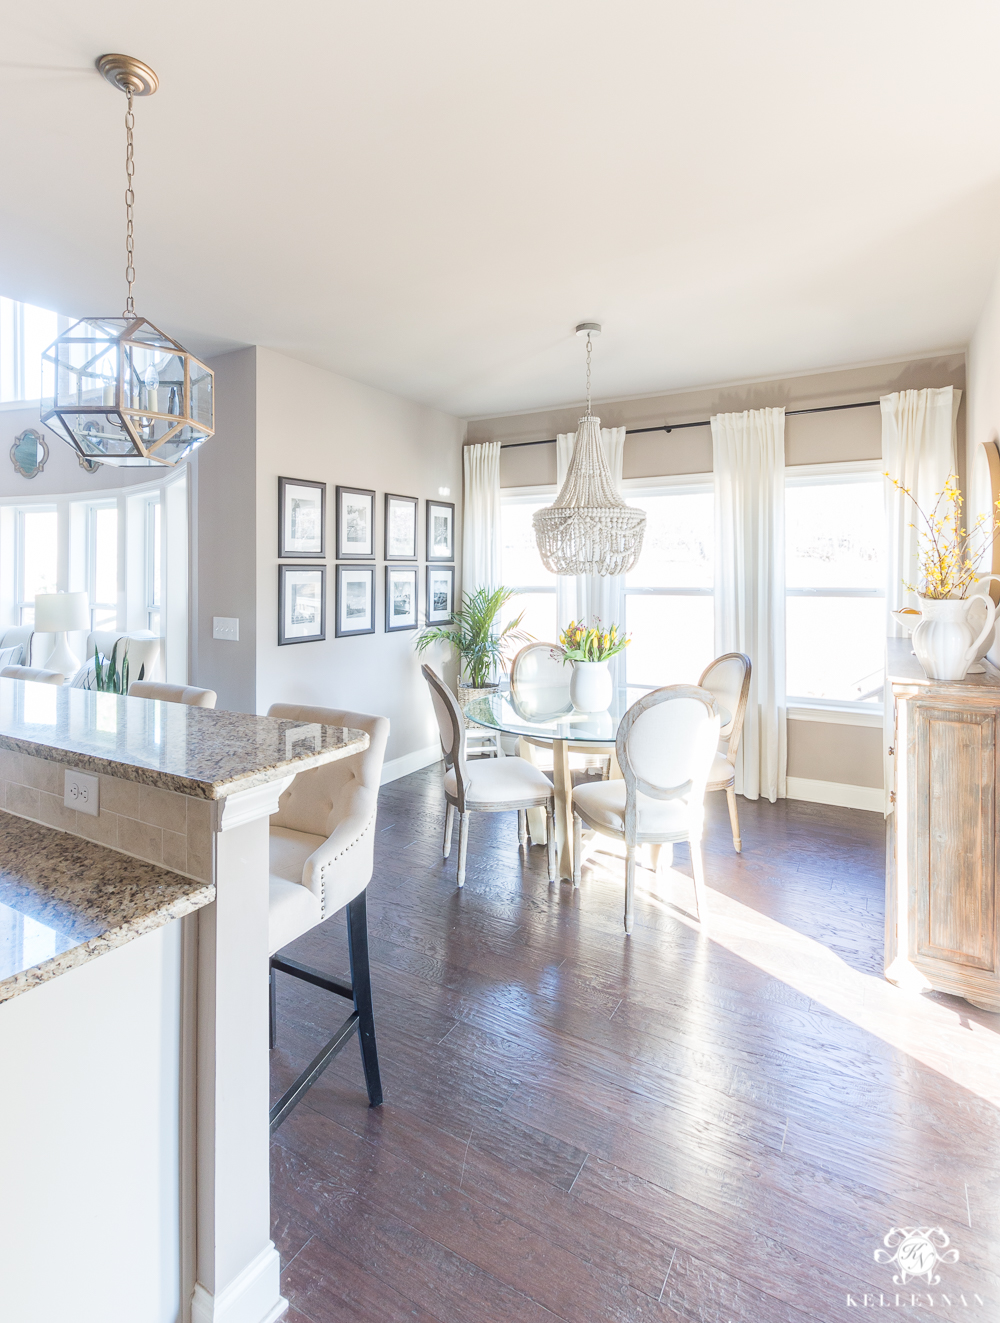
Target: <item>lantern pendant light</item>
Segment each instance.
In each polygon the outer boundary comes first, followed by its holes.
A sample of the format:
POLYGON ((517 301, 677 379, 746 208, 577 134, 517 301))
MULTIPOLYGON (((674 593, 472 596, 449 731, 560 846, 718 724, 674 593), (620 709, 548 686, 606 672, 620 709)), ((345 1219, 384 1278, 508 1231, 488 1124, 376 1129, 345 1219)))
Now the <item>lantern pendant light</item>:
POLYGON ((213 371, 135 311, 133 297, 135 274, 133 255, 133 97, 152 95, 158 88, 158 77, 147 65, 129 56, 106 54, 96 61, 98 72, 126 95, 126 305, 121 317, 87 317, 74 324, 46 349, 42 357, 43 393, 41 419, 84 460, 119 467, 170 467, 184 460, 214 432, 213 371))
POLYGON ((532 520, 540 556, 547 570, 560 575, 621 575, 632 569, 640 554, 646 519, 645 512, 626 505, 616 490, 603 445, 600 420, 591 413, 591 368, 592 336, 600 334, 601 328, 597 323, 581 323, 576 329, 578 336, 587 335, 587 414, 579 421, 574 448, 563 485, 554 504, 537 511, 532 520))

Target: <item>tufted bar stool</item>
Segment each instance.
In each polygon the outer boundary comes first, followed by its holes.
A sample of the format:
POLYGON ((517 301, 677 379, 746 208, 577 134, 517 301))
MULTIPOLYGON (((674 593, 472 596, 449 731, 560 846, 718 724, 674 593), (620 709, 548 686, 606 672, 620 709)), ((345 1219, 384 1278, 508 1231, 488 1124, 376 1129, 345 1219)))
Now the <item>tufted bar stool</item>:
POLYGON ((280 799, 278 810, 270 819, 269 942, 271 1047, 276 1046, 276 973, 284 973, 353 1002, 353 1011, 324 1047, 270 1111, 272 1133, 354 1033, 358 1034, 370 1106, 380 1106, 382 1099, 370 981, 367 928, 366 889, 372 877, 378 792, 389 727, 388 718, 344 710, 279 703, 271 706, 267 715, 280 719, 365 730, 370 746, 358 754, 299 773, 280 799), (345 907, 351 975, 350 985, 281 954, 284 947, 345 907))

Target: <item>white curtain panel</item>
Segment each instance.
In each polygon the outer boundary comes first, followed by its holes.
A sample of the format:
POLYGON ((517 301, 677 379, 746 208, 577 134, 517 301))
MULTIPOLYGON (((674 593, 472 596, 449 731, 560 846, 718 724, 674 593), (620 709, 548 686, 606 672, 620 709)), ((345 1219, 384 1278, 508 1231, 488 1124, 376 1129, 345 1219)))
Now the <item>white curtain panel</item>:
POLYGON ((753 669, 747 712, 735 771, 737 792, 753 800, 764 794, 771 802, 786 795, 787 746, 785 696, 784 409, 775 408, 712 416, 715 525, 715 653, 742 652, 750 657, 753 669))
MULTIPOLYGON (((957 414, 962 392, 950 386, 938 389, 908 390, 881 397, 882 433, 882 459, 886 472, 911 490, 919 505, 928 511, 950 475, 957 472, 957 414)), ((886 567, 886 628, 890 637, 903 637, 905 632, 892 618, 891 611, 916 602, 903 586, 903 582, 918 585, 918 530, 912 526, 919 523, 911 502, 885 479, 885 499, 887 548, 886 567)))
POLYGON ((462 590, 466 595, 484 586, 497 587, 501 583, 500 442, 489 442, 464 447, 463 561, 462 568, 462 590))
MULTIPOLYGON (((886 541, 886 634, 891 637, 905 637, 905 632, 893 619, 891 611, 916 604, 915 596, 906 590, 903 582, 919 586, 919 523, 912 502, 894 487, 890 479, 895 478, 910 490, 923 510, 928 512, 950 476, 957 471, 957 416, 962 391, 950 386, 944 388, 902 391, 881 398, 882 436, 882 458, 885 471, 891 476, 885 480, 886 541)), ((894 713, 887 694, 884 709, 883 755, 886 816, 892 811, 893 764, 888 751, 894 740, 894 713)))
MULTIPOLYGON (((611 576, 589 575, 567 576, 559 575, 557 579, 557 628, 560 633, 572 621, 594 624, 599 621, 604 628, 615 623, 623 626, 625 609, 623 575, 611 576)), ((626 428, 602 428, 602 440, 612 479, 618 491, 622 480, 626 428)), ((562 490, 576 438, 574 433, 557 435, 557 489, 562 490)), ((615 686, 624 682, 624 656, 618 653, 609 666, 615 686)))

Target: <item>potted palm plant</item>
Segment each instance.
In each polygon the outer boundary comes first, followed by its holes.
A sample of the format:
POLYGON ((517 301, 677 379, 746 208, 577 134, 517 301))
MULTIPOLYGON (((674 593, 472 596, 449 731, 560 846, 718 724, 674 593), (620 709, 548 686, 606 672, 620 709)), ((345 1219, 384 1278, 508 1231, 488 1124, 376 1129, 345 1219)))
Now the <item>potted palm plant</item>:
POLYGON ((516 592, 510 588, 502 586, 495 588, 481 587, 474 592, 463 596, 461 608, 453 614, 452 624, 425 627, 416 640, 418 653, 422 653, 435 642, 443 642, 452 645, 458 653, 460 665, 458 698, 463 705, 497 689, 500 672, 506 672, 510 651, 514 646, 530 641, 531 636, 522 629, 523 611, 500 629, 497 624, 500 611, 516 592))

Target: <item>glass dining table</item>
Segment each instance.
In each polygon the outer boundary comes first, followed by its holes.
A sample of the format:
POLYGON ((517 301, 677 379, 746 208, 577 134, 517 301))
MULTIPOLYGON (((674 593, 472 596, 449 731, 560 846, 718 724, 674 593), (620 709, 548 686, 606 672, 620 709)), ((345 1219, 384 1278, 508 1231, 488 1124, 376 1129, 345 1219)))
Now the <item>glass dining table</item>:
MULTIPOLYGON (((620 777, 615 751, 617 732, 622 716, 651 688, 622 686, 615 688, 608 710, 597 713, 577 712, 569 700, 566 687, 533 686, 519 686, 516 692, 503 687, 494 694, 478 698, 465 705, 464 713, 476 725, 527 740, 531 744, 552 748, 553 764, 557 875, 560 879, 573 880, 572 782, 569 759, 572 752, 601 753, 611 756, 611 778, 620 777)), ((730 713, 719 706, 722 725, 728 724, 730 713)))

